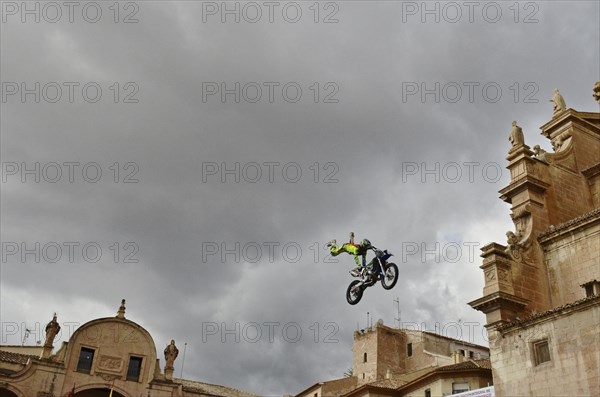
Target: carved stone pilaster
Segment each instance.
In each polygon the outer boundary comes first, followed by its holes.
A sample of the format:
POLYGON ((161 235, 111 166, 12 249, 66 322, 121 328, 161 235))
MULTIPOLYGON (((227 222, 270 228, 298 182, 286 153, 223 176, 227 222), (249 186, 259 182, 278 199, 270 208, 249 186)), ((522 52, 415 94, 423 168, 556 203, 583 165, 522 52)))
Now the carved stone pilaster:
POLYGON ((468 304, 475 309, 481 311, 486 314, 486 327, 492 328, 513 322, 519 313, 527 306, 528 300, 518 297, 514 295, 501 292, 495 292, 495 293, 488 295, 470 302, 468 304))
POLYGON ((511 181, 514 181, 527 174, 531 174, 535 166, 532 157, 535 153, 526 145, 522 145, 517 147, 513 147, 509 152, 506 158, 509 162, 508 168, 511 173, 511 181))
POLYGON ((495 243, 491 243, 482 248, 483 264, 479 267, 484 271, 485 284, 483 292, 483 297, 469 303, 474 309, 482 311, 486 314, 488 326, 492 324, 501 324, 509 322, 513 320, 517 313, 521 311, 527 305, 527 300, 515 296, 514 292, 512 267, 514 263, 507 252, 507 247, 495 243))
POLYGON ((520 205, 513 207, 510 215, 515 227, 517 235, 525 236, 529 235, 532 218, 533 204, 529 202, 525 202, 520 205))
POLYGON ((485 280, 484 291, 484 295, 490 294, 494 292, 500 291, 512 294, 514 293, 512 282, 511 265, 511 261, 506 252, 506 247, 495 243, 492 243, 482 248, 483 264, 479 267, 483 270, 485 280))
MULTIPOLYGON (((551 186, 536 175, 529 174, 525 174, 506 187, 499 191, 501 199, 512 204, 512 212, 511 217, 515 225, 516 235, 520 236, 519 241, 521 246, 528 246, 530 241, 535 239, 535 234, 543 231, 549 226, 545 223, 539 224, 534 224, 534 220, 543 220, 547 219, 544 193, 551 186)), ((519 260, 516 256, 514 259, 519 260)))

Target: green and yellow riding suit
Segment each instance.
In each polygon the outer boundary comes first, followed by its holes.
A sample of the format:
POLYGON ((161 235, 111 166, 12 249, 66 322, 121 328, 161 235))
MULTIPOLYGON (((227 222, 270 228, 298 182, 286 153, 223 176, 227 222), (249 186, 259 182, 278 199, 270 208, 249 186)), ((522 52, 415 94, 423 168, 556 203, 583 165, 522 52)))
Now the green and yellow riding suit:
POLYGON ((336 256, 344 252, 353 255, 357 266, 362 266, 366 266, 366 257, 367 249, 363 248, 360 244, 352 244, 348 243, 342 245, 339 247, 334 246, 330 248, 330 252, 332 256, 336 256), (359 261, 359 256, 363 257, 362 258, 362 265, 360 259, 359 261))

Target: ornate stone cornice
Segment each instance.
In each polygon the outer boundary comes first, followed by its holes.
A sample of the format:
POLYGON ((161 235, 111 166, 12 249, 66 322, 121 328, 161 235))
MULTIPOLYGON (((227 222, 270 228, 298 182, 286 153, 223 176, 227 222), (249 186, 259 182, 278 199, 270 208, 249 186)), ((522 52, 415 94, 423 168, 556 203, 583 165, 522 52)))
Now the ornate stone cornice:
POLYGON ((595 221, 600 219, 600 208, 593 209, 594 210, 557 226, 551 226, 548 230, 544 232, 539 234, 537 238, 540 243, 541 244, 545 243, 556 237, 560 236, 565 230, 576 228, 588 223, 591 223, 595 221))
POLYGON ((495 328, 502 333, 506 333, 549 320, 558 316, 561 316, 567 313, 587 309, 591 307, 600 305, 600 295, 592 295, 594 296, 584 298, 569 304, 564 305, 544 312, 534 314, 524 319, 502 324, 495 328))
POLYGON ((531 205, 528 203, 525 204, 520 206, 513 209, 512 213, 510 215, 513 220, 516 220, 527 216, 531 214, 531 205))
POLYGON ((600 118, 600 113, 580 112, 570 108, 560 114, 555 118, 552 119, 547 123, 540 127, 542 131, 541 134, 550 139, 555 128, 567 122, 576 122, 583 125, 588 129, 596 133, 600 134, 600 129, 597 125, 585 119, 596 119, 600 118))
POLYGON ((545 192, 550 186, 549 184, 541 180, 530 175, 525 175, 499 191, 501 199, 506 202, 511 203, 513 197, 517 194, 523 191, 527 190, 531 190, 536 192, 541 193, 545 192))
POLYGON ((529 301, 529 300, 510 294, 500 291, 498 291, 470 302, 468 304, 475 309, 486 313, 503 308, 509 308, 519 312, 524 309, 529 301))
POLYGON ((121 377, 120 375, 114 374, 103 373, 97 372, 95 375, 102 378, 104 380, 108 382, 112 382, 112 381, 120 379, 121 377))
MULTIPOLYGON (((494 242, 488 244, 481 248, 482 252, 480 256, 484 258, 489 257, 493 255, 497 255, 503 258, 508 261, 509 259, 505 252, 507 247, 503 245, 494 242)), ((485 265, 485 259, 484 263, 481 267, 485 265)))
POLYGON ((599 174, 600 174, 600 163, 598 163, 586 169, 581 171, 582 174, 588 179, 589 179, 599 174))

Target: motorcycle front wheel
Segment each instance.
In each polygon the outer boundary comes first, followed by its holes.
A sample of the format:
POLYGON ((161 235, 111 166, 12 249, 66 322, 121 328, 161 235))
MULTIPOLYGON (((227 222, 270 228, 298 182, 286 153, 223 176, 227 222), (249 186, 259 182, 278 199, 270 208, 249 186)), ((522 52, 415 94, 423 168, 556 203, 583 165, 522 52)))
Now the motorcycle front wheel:
POLYGON ((384 289, 389 290, 393 288, 397 284, 399 272, 397 267, 395 263, 390 263, 385 266, 385 270, 381 280, 382 286, 384 289))
POLYGON ((363 294, 363 287, 361 286, 355 286, 361 282, 360 280, 355 280, 350 283, 350 284, 347 290, 346 296, 349 304, 354 305, 358 303, 361 299, 363 294))

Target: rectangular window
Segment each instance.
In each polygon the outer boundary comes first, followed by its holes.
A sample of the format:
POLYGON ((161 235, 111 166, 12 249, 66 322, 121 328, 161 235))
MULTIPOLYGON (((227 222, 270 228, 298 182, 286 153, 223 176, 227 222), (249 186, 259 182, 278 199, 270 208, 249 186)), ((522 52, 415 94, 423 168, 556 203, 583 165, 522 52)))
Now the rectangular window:
POLYGON ((140 376, 142 363, 142 359, 141 357, 137 357, 131 356, 133 357, 130 357, 128 369, 127 374, 127 380, 135 381, 138 382, 140 376))
POLYGON ((592 280, 594 281, 591 281, 581 285, 581 287, 584 287, 586 296, 587 297, 595 296, 600 294, 600 282, 596 280, 592 280))
POLYGON ((456 394, 464 392, 469 391, 469 387, 468 383, 453 383, 452 386, 452 394, 456 394))
POLYGON ((473 351, 469 351, 469 358, 472 359, 474 358, 474 353, 473 351))
POLYGON ((586 297, 590 297, 594 295, 594 286, 593 284, 589 284, 585 286, 586 296, 586 297))
POLYGON ((539 365, 545 362, 551 361, 549 345, 547 339, 539 341, 533 343, 533 349, 535 365, 539 365))
POLYGON ((81 347, 77 368, 77 372, 91 373, 92 363, 93 363, 94 351, 95 350, 83 347, 81 347))
POLYGON ((431 397, 431 391, 430 389, 426 389, 425 392, 425 397, 431 397))
POLYGON ((407 356, 410 357, 411 357, 413 352, 412 349, 412 343, 408 343, 410 344, 407 344, 407 356))

